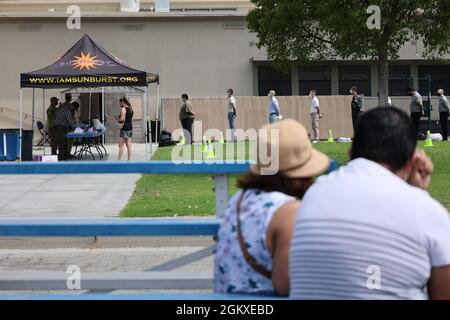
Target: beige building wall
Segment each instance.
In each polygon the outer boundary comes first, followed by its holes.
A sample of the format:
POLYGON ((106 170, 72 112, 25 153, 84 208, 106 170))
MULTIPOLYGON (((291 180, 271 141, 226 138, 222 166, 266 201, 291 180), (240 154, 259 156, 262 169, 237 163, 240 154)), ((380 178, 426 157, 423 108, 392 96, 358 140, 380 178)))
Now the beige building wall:
MULTIPOLYGON (((219 19, 181 20, 137 21, 132 20, 99 22, 89 21, 82 22, 82 31, 68 31, 63 20, 52 22, 0 22, 0 41, 5 44, 0 51, 0 58, 2 69, 0 76, 0 105, 17 109, 19 100, 19 85, 20 73, 39 69, 52 63, 86 33, 128 64, 136 68, 160 74, 161 80, 160 92, 162 96, 177 96, 184 92, 194 96, 224 95, 228 87, 236 88, 236 95, 253 95, 253 76, 252 65, 249 60, 255 49, 248 44, 255 38, 244 29, 226 29, 223 24, 239 21, 242 25, 244 18, 223 18, 219 19), (22 25, 41 25, 40 31, 25 32, 21 31, 22 25), (142 27, 143 30, 133 31, 126 31, 129 25, 142 27)), ((31 89, 26 89, 24 96, 24 107, 27 112, 31 112, 31 89)), ((156 106, 156 86, 150 85, 152 111, 156 106)), ((42 90, 36 89, 36 104, 42 106, 42 90)), ((59 91, 48 91, 45 96, 59 95, 59 91)))

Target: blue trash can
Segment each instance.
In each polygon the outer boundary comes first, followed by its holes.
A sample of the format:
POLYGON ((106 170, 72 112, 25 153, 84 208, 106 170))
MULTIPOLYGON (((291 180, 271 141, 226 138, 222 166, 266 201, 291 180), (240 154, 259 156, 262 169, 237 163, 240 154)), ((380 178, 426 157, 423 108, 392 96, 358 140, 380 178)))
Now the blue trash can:
POLYGON ((19 159, 20 153, 20 136, 18 130, 7 130, 3 129, 5 130, 0 130, 0 160, 14 161, 19 159))
POLYGON ((5 161, 6 159, 6 151, 4 147, 6 144, 6 132, 5 132, 2 130, 0 130, 0 161, 5 161))

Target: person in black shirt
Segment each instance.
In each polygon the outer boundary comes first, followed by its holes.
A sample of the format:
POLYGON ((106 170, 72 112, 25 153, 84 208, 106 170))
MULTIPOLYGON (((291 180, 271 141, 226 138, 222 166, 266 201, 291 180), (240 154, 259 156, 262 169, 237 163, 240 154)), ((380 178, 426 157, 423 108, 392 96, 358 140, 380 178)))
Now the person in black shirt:
POLYGON ((132 144, 131 140, 133 133, 133 126, 132 121, 134 112, 130 103, 126 97, 122 97, 120 100, 120 105, 121 111, 118 120, 119 123, 123 125, 120 131, 118 161, 122 160, 123 153, 125 144, 127 147, 127 157, 128 161, 130 161, 132 156, 132 144))
POLYGON ((358 94, 358 87, 354 86, 355 87, 352 87, 350 91, 352 96, 351 108, 352 116, 353 129, 355 130, 359 119, 360 117, 363 113, 363 108, 362 99, 361 95, 358 94))
POLYGON ((66 134, 72 131, 76 128, 76 124, 73 118, 72 111, 79 107, 79 105, 76 101, 69 104, 67 103, 61 105, 55 112, 55 122, 54 120, 55 128, 55 133, 57 137, 58 157, 58 161, 64 161, 69 159, 72 157, 68 151, 68 139, 66 138, 66 134))

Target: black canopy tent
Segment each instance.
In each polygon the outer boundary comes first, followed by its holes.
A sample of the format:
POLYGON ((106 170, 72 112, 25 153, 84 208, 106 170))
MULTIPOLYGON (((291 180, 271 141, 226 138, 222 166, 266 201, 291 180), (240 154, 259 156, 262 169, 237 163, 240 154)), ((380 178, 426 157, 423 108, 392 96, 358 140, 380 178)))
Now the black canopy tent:
MULTIPOLYGON (((159 104, 159 75, 142 71, 132 68, 106 50, 100 45, 85 34, 82 38, 71 47, 67 52, 51 65, 36 71, 21 74, 20 87, 20 130, 22 138, 23 120, 23 112, 22 99, 23 89, 28 88, 33 88, 32 112, 32 122, 34 126, 35 92, 35 88, 43 89, 43 108, 45 111, 45 89, 74 88, 95 88, 104 93, 106 87, 144 87, 144 113, 148 123, 148 84, 153 83, 157 83, 157 100, 159 104)), ((105 112, 104 99, 102 99, 102 120, 104 123, 105 112)), ((148 136, 148 132, 146 132, 146 159, 148 156, 148 136)))

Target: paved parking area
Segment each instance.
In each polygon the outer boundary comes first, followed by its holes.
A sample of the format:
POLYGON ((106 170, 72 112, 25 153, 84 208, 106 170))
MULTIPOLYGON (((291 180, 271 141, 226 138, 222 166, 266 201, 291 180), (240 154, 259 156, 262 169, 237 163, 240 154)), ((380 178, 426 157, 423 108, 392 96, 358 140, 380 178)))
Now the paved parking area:
MULTIPOLYGON (((141 174, 105 174, 75 175, 0 175, 0 218, 91 218, 116 217, 125 206, 133 192, 137 181, 141 174)), ((133 161, 144 161, 146 152, 145 144, 135 143, 133 147, 133 161)), ((107 160, 114 162, 117 158, 118 148, 116 144, 105 145, 109 154, 107 160)), ((35 150, 34 155, 42 154, 44 150, 35 150)), ((157 149, 157 145, 153 145, 153 152, 157 149)), ((46 147, 47 154, 51 151, 46 147)))
POLYGON ((0 218, 89 218, 116 217, 124 207, 129 199, 140 176, 139 174, 120 175, 116 174, 100 174, 96 175, 0 175, 0 218))

